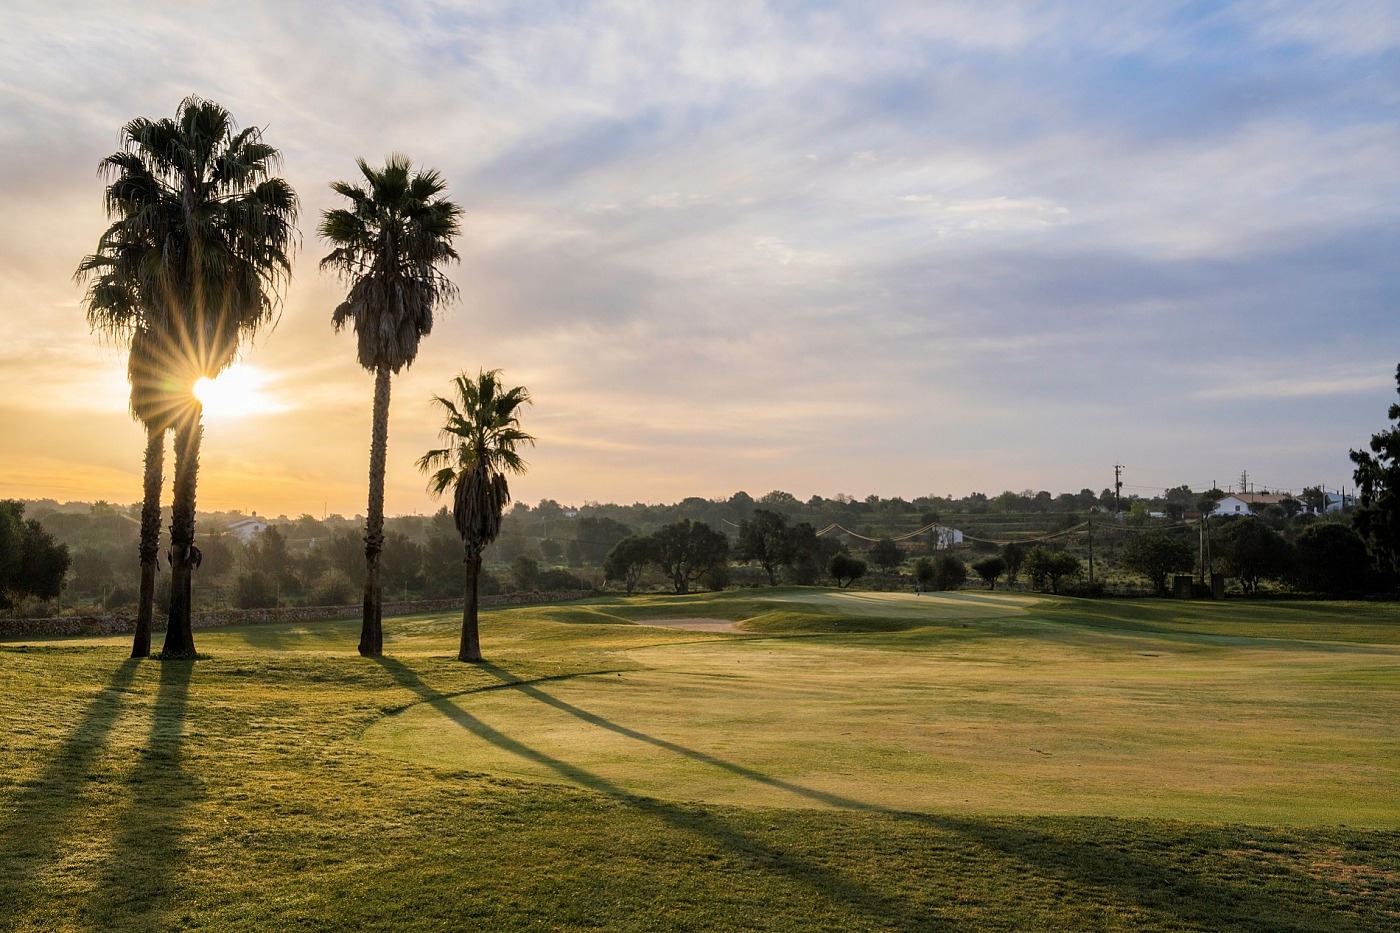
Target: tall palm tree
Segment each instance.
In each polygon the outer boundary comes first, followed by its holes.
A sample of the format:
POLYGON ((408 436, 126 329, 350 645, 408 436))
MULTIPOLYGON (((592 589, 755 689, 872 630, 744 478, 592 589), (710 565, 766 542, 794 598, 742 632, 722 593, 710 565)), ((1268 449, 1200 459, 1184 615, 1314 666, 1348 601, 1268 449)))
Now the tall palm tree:
POLYGON ((141 572, 137 616, 131 658, 149 657, 154 614, 155 581, 158 564, 165 435, 174 422, 180 406, 176 381, 167 375, 171 356, 160 335, 142 327, 132 334, 128 362, 128 378, 131 386, 130 411, 145 427, 147 439, 144 461, 143 490, 138 551, 141 572))
POLYGON ((441 197, 447 183, 435 169, 416 172, 407 156, 391 154, 382 169, 374 169, 363 159, 356 160, 366 186, 335 181, 331 188, 348 199, 351 207, 324 211, 319 235, 334 247, 320 264, 337 272, 349 287, 347 297, 333 312, 332 323, 337 332, 349 322, 357 335, 358 362, 375 375, 367 516, 364 539, 366 560, 360 655, 377 658, 383 650, 380 557, 384 542, 383 501, 391 375, 414 362, 422 338, 431 333, 434 311, 456 295, 456 288, 439 267, 458 258, 451 241, 460 230, 461 207, 441 197))
POLYGON ((158 527, 158 517, 147 523, 147 510, 158 516, 158 492, 162 455, 153 454, 152 430, 175 431, 175 467, 171 530, 171 592, 164 654, 191 657, 195 652, 191 626, 192 572, 199 562, 194 523, 202 411, 192 389, 199 377, 215 377, 235 359, 241 340, 273 320, 290 273, 298 202, 289 184, 271 174, 281 155, 263 141, 257 128, 238 129, 228 111, 218 104, 192 95, 181 102, 174 119, 135 118, 121 129, 122 149, 102 161, 99 171, 109 179, 104 202, 112 223, 101 236, 96 252, 80 261, 77 277, 90 283, 86 297, 89 319, 98 328, 133 337, 132 411, 148 425, 148 446, 142 553, 155 553, 146 526, 158 527))
POLYGON ((160 338, 139 323, 139 315, 132 320, 104 313, 115 309, 89 301, 89 318, 93 329, 112 337, 120 336, 124 328, 133 327, 129 335, 128 374, 130 385, 129 405, 132 416, 143 424, 147 438, 144 460, 143 490, 138 551, 140 570, 139 601, 131 658, 149 657, 154 615, 154 594, 158 562, 165 435, 172 425, 178 405, 178 396, 163 372, 170 355, 162 350, 160 338))
POLYGON ((455 400, 436 396, 433 401, 445 412, 446 420, 440 435, 445 447, 428 451, 418 462, 419 469, 430 474, 428 489, 435 497, 453 489, 453 519, 463 543, 467 568, 463 621, 458 660, 482 661, 478 630, 478 586, 483 550, 499 536, 504 512, 510 500, 506 473, 525 473, 527 465, 517 452, 517 446, 534 443, 534 438, 520 429, 519 416, 522 408, 532 402, 526 388, 518 386, 506 391, 499 380, 499 370, 483 371, 474 381, 464 373, 454 379, 455 400))

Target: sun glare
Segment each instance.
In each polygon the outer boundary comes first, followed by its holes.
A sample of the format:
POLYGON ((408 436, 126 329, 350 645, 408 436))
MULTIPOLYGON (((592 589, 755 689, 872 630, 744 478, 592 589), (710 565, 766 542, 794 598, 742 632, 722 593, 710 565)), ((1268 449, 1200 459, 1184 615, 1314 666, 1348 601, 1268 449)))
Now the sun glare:
POLYGON ((229 418, 280 411, 284 409, 266 390, 271 380, 267 375, 254 367, 235 365, 226 370, 215 379, 201 378, 194 385, 193 392, 202 404, 205 416, 209 418, 229 418))

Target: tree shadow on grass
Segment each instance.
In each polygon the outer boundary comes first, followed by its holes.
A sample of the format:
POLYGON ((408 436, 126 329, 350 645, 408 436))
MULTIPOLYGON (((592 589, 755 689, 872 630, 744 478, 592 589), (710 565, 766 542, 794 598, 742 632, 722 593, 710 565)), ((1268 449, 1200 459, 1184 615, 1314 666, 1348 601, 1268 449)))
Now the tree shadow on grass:
POLYGON ((627 727, 572 705, 541 690, 538 681, 522 681, 507 671, 488 662, 476 665, 497 677, 502 683, 533 699, 594 726, 681 756, 716 769, 828 806, 840 809, 860 809, 875 812, 885 812, 874 806, 858 803, 847 798, 792 783, 744 766, 627 727))
MULTIPOLYGON (((1326 904, 1323 886, 1301 872, 1283 873, 1289 886, 1302 886, 1318 893, 1317 901, 1305 903, 1268 888, 1264 875, 1225 880, 1182 864, 1208 851, 1219 851, 1239 845, 1239 829, 1150 824, 1150 829, 1114 819, 1043 820, 966 817, 895 810, 793 783, 633 729, 566 702, 490 663, 478 665, 513 690, 588 724, 684 757, 706 766, 834 808, 892 818, 953 835, 1016 866, 1031 885, 1050 886, 1060 880, 1100 894, 1101 900, 1136 907, 1167 923, 1273 933, 1307 933, 1318 930, 1365 930, 1375 926, 1326 904), (1141 845, 1127 845, 1124 836, 1142 832, 1141 845)), ((884 919, 909 916, 915 905, 855 885, 827 869, 776 850, 760 840, 736 831, 711 814, 632 795, 601 777, 537 751, 491 728, 418 680, 410 671, 394 662, 393 676, 447 717, 486 741, 547 767, 570 780, 662 817, 671 825, 706 834, 766 865, 884 919)), ((931 918, 920 918, 920 929, 930 929, 931 918)), ((1268 830, 1250 830, 1268 836, 1268 830)))
POLYGON ((743 861, 749 869, 778 874, 790 881, 808 887, 820 895, 844 903, 870 921, 885 924, 895 921, 918 930, 934 931, 955 929, 932 915, 928 906, 876 891, 811 860, 779 848, 729 824, 714 814, 695 807, 685 807, 653 798, 635 795, 602 777, 529 746, 505 734, 468 713, 447 696, 426 685, 413 671, 390 657, 376 659, 398 683, 421 697, 424 702, 468 732, 506 751, 547 768, 572 783, 603 794, 642 813, 658 819, 677 830, 705 837, 743 861))
POLYGON ((182 766, 189 685, 195 661, 171 659, 162 662, 147 744, 138 754, 136 765, 126 781, 132 796, 116 821, 114 848, 88 911, 101 929, 126 928, 133 925, 159 927, 159 911, 169 906, 178 892, 185 812, 200 792, 182 766))
POLYGON ((95 765, 122 710, 124 700, 141 662, 130 658, 122 663, 78 716, 72 728, 49 759, 40 775, 25 785, 9 802, 10 810, 0 824, 0 914, 11 919, 31 913, 36 906, 42 873, 60 857, 69 837, 67 831, 83 805, 82 798, 90 782, 99 778, 95 765))
POLYGON ((962 818, 948 815, 899 814, 903 817, 953 832, 986 849, 1013 859, 1043 878, 1065 880, 1110 899, 1129 904, 1171 924, 1171 928, 1217 929, 1263 933, 1305 933, 1391 929, 1391 921, 1358 917, 1340 900, 1330 906, 1325 901, 1333 895, 1314 877, 1276 865, 1250 876, 1224 880, 1205 870, 1193 870, 1182 863, 1212 852, 1219 855, 1249 845, 1246 839, 1272 839, 1288 831, 1226 826, 1183 826, 1165 829, 1159 825, 1107 818, 1063 819, 1059 820, 962 818), (1302 900, 1295 896, 1298 886, 1308 888, 1314 897, 1302 900))

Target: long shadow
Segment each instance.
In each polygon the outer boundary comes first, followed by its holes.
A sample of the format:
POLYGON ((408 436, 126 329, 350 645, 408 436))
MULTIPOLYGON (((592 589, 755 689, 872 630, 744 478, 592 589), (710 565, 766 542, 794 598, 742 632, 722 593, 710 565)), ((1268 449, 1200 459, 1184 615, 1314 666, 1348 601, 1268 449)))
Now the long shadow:
MULTIPOLYGON (((1167 858, 1143 852, 1125 852, 1113 836, 1101 839, 1070 839, 1051 831, 1011 825, 1005 821, 901 811, 798 785, 622 725, 544 693, 536 683, 527 682, 488 662, 480 665, 508 687, 593 726, 675 753, 704 765, 840 809, 881 815, 952 833, 1044 876, 1062 878, 1127 899, 1145 910, 1172 915, 1185 922, 1210 926, 1228 922, 1234 929, 1302 933, 1323 929, 1365 929, 1340 913, 1293 904, 1282 907, 1278 899, 1254 886, 1229 883, 1187 872, 1167 858)), ((564 763, 524 754, 487 733, 490 729, 451 702, 434 702, 434 707, 480 737, 543 764, 581 783, 613 795, 626 794, 601 778, 564 763)), ((1114 821, 1087 821, 1110 827, 1114 821)))
MULTIPOLYGON (((1349 913, 1344 903, 1331 910, 1322 904, 1331 894, 1314 878, 1298 870, 1288 872, 1274 866, 1268 872, 1232 882, 1210 877, 1208 867, 1193 872, 1165 855, 1156 855, 1141 848, 1130 851, 1123 837, 1135 831, 1128 822, 1109 819, 1059 820, 1059 827, 1039 829, 992 820, 941 815, 900 814, 907 818, 950 832, 1035 870, 1041 877, 1070 880, 1086 888, 1128 901, 1152 915, 1173 917, 1186 929, 1224 929, 1254 933, 1316 933, 1320 931, 1371 931, 1391 928, 1388 921, 1370 922, 1349 913), (1312 905, 1280 896, 1276 879, 1285 873, 1317 892, 1312 905), (1092 833, 1082 831, 1089 825, 1096 827, 1092 833)), ((1147 849, 1175 849, 1188 858, 1241 845, 1241 831, 1268 837, 1276 834, 1268 829, 1231 827, 1192 827, 1164 840, 1162 829, 1144 842, 1147 849)))
POLYGON ((832 807, 877 812, 888 812, 879 807, 841 796, 795 784, 678 744, 627 727, 572 705, 543 691, 533 682, 523 681, 506 671, 488 662, 476 665, 487 671, 507 685, 527 696, 599 728, 666 750, 689 759, 760 784, 776 788, 832 807))
POLYGON ((711 813, 698 809, 689 809, 657 799, 635 795, 604 778, 527 745, 503 733, 465 711, 450 698, 425 684, 409 669, 391 657, 376 659, 398 683, 421 697, 429 705, 468 732, 504 750, 548 768, 573 783, 604 794, 636 810, 659 819, 675 829, 708 837, 744 861, 753 870, 776 872, 827 897, 841 901, 883 925, 901 917, 914 929, 932 931, 956 929, 929 914, 926 907, 872 890, 854 882, 821 865, 771 845, 728 824, 711 813))
POLYGON ((146 747, 139 752, 136 766, 126 781, 133 795, 116 822, 114 848, 88 911, 101 929, 127 928, 134 925, 158 928, 158 912, 177 895, 186 809, 198 796, 198 789, 182 766, 189 684, 195 664, 193 660, 166 660, 161 663, 160 677, 146 747))
POLYGON ((97 777, 94 765, 122 711, 123 701, 141 662, 130 658, 119 665, 109 679, 77 717, 74 725, 52 754, 41 774, 10 799, 8 816, 0 823, 0 917, 17 918, 30 913, 35 906, 37 881, 43 870, 55 861, 68 837, 66 831, 80 808, 88 782, 97 777))

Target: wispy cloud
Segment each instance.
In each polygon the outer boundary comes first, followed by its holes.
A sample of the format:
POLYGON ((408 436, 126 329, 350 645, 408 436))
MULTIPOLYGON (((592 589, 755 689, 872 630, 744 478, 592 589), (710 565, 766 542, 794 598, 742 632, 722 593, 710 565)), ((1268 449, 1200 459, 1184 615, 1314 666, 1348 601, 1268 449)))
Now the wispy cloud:
POLYGON ((1279 375, 1275 369, 1263 371, 1256 365, 1244 364, 1245 368, 1255 369, 1254 373, 1229 373, 1226 379, 1191 393, 1193 398, 1204 401, 1235 400, 1327 398, 1337 396, 1373 395, 1393 386, 1394 379, 1384 360, 1371 365, 1318 371, 1308 368, 1292 375, 1279 375))

